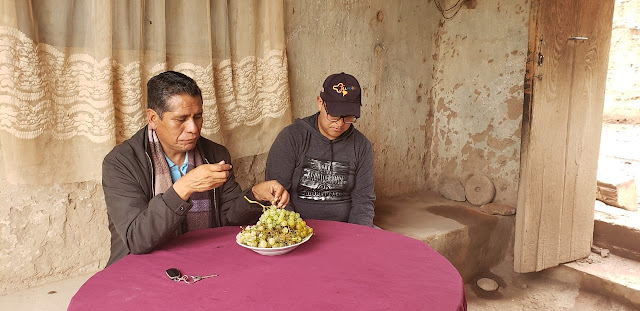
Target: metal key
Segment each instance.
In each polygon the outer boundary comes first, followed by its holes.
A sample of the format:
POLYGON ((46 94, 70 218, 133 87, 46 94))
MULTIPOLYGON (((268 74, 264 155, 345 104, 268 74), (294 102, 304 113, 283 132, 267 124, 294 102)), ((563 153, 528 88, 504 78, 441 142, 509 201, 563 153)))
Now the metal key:
POLYGON ((191 276, 192 281, 190 282, 184 281, 190 284, 195 283, 203 279, 209 278, 212 277, 216 277, 219 275, 215 274, 214 275, 198 276, 191 276))

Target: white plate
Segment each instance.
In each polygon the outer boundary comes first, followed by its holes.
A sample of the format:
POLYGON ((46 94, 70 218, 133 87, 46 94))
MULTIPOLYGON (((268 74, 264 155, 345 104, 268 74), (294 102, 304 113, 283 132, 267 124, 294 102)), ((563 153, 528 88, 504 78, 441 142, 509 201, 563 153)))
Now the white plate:
POLYGON ((304 243, 309 240, 313 233, 300 242, 296 244, 288 246, 275 248, 267 248, 253 247, 239 243, 236 239, 236 243, 241 246, 250 249, 259 254, 268 256, 272 256, 285 254, 291 251, 300 245, 304 243))

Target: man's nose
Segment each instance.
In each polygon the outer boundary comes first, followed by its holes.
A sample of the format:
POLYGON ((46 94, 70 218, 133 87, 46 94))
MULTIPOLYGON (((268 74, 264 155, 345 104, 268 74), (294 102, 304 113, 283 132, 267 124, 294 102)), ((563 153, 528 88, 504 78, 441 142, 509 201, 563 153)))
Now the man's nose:
POLYGON ((197 131, 197 125, 194 119, 192 118, 190 118, 190 119, 186 121, 185 128, 186 131, 190 133, 196 133, 197 131))
POLYGON ((344 117, 342 117, 336 121, 336 124, 341 127, 342 126, 345 124, 344 119, 344 117))

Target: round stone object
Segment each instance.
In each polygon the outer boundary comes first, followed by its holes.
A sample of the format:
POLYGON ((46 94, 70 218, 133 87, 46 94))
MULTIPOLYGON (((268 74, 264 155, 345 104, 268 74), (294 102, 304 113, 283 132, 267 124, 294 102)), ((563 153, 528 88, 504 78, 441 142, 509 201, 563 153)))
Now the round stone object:
POLYGON ((476 284, 482 289, 485 291, 490 292, 488 291, 493 291, 497 290, 499 286, 496 281, 493 280, 488 278, 482 278, 478 280, 476 284))
POLYGON ((456 180, 450 179, 445 179, 438 189, 440 194, 447 199, 462 202, 466 201, 464 188, 460 182, 456 180))
POLYGON ((472 204, 477 205, 481 205, 489 203, 492 201, 495 195, 495 187, 492 181, 487 176, 481 175, 475 175, 467 180, 465 187, 465 195, 467 200, 472 204))

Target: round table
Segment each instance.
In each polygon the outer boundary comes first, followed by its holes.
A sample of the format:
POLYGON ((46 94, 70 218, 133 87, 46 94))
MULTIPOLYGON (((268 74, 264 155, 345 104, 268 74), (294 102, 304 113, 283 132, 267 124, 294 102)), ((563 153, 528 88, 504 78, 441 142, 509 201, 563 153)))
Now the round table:
POLYGON ((399 234, 364 226, 332 221, 308 220, 307 224, 315 230, 311 239, 289 253, 278 256, 264 256, 236 244, 235 237, 241 227, 225 227, 193 231, 177 237, 151 253, 143 255, 129 255, 92 276, 72 298, 68 310, 190 310, 194 309, 239 310, 467 310, 463 282, 457 270, 443 257, 425 243, 399 234), (220 275, 191 284, 170 280, 164 272, 170 268, 176 268, 186 275, 220 275))

